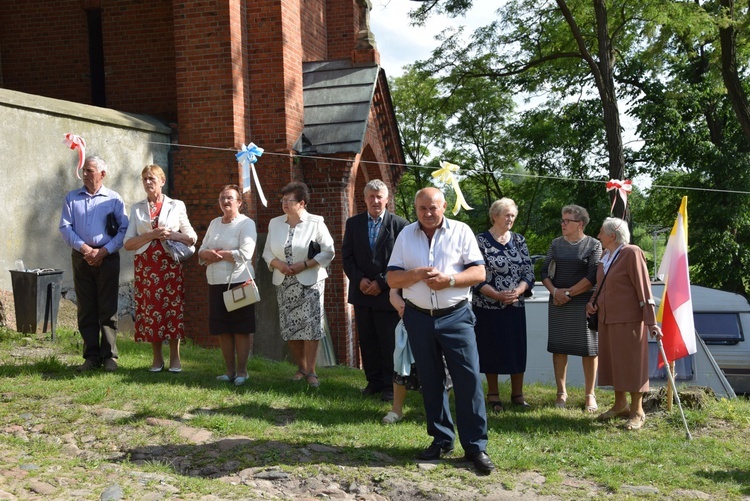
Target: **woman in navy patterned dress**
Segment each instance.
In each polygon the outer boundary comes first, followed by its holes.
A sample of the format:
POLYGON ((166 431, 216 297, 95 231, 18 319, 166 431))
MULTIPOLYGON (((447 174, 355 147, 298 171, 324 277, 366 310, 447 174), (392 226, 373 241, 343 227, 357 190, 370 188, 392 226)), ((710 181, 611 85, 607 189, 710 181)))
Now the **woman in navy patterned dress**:
POLYGON ((498 388, 498 374, 510 374, 511 386, 511 404, 529 407, 523 395, 523 381, 526 364, 527 343, 524 293, 532 289, 534 281, 534 272, 525 239, 519 234, 510 231, 518 214, 518 209, 514 201, 506 197, 492 203, 489 213, 493 227, 477 236, 479 247, 484 257, 487 279, 475 287, 472 302, 476 320, 475 330, 479 355, 480 371, 485 374, 488 386, 487 403, 494 412, 503 410, 498 388))

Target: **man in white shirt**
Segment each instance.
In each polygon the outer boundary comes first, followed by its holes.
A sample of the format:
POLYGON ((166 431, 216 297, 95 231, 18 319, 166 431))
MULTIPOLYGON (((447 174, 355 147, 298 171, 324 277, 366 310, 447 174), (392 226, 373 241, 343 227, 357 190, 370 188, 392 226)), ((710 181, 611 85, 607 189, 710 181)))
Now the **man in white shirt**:
POLYGON ((448 398, 444 385, 443 354, 454 385, 458 431, 466 459, 472 462, 479 472, 488 473, 496 467, 486 453, 487 437, 487 420, 474 331, 475 318, 470 303, 471 287, 485 280, 484 262, 473 232, 466 224, 445 218, 444 213, 447 205, 443 195, 437 188, 423 188, 415 196, 415 205, 418 221, 407 226, 398 236, 388 267, 387 280, 390 288, 401 288, 406 305, 403 318, 415 360, 421 384, 429 435, 433 437, 433 443, 418 455, 418 459, 433 460, 453 451, 455 434, 448 398))

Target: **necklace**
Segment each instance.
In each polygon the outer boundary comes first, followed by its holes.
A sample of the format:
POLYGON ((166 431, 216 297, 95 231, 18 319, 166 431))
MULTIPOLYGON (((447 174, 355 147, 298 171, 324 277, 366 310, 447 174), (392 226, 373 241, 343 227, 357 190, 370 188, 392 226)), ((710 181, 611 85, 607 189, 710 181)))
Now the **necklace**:
POLYGON ((490 233, 496 241, 502 244, 506 244, 510 239, 510 233, 509 231, 500 236, 497 236, 493 231, 491 227, 489 230, 490 233))

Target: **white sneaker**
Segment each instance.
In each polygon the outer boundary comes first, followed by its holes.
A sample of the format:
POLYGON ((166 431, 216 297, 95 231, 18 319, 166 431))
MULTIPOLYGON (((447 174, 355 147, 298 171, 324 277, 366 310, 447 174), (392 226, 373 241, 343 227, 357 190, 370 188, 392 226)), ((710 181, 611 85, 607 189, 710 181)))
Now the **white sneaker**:
POLYGON ((389 411, 382 419, 382 423, 385 424, 394 424, 402 420, 404 416, 401 416, 392 411, 389 411))

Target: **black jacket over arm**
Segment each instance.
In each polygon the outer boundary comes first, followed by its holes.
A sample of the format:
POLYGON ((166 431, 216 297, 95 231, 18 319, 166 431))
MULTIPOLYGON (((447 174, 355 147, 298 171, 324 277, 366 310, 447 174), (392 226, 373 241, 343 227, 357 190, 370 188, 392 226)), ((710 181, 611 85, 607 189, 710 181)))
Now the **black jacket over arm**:
POLYGON ((378 310, 394 310, 389 301, 389 288, 385 279, 386 270, 397 235, 409 223, 405 219, 386 211, 383 220, 374 249, 370 250, 368 230, 368 213, 364 212, 351 217, 346 221, 344 238, 342 248, 342 255, 344 271, 349 279, 348 302, 355 305, 371 307, 378 310), (362 277, 378 281, 381 291, 378 296, 371 296, 363 294, 359 288, 362 277))

